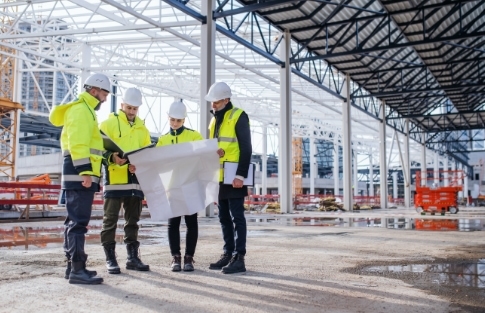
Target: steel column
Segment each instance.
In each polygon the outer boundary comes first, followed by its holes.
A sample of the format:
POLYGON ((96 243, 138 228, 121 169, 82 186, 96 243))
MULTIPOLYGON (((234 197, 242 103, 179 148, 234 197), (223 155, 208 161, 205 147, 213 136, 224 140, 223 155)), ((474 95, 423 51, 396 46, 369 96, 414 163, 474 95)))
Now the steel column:
POLYGON ((313 195, 315 194, 315 184, 316 178, 318 171, 316 171, 317 167, 316 157, 316 140, 315 138, 311 138, 309 139, 310 151, 310 156, 309 160, 310 164, 309 163, 310 169, 310 194, 313 195))
POLYGON ((262 127, 262 150, 263 148, 262 155, 262 162, 261 183, 262 187, 261 194, 265 196, 268 192, 267 191, 267 129, 268 127, 265 123, 262 127))
POLYGON ((358 164, 357 155, 357 151, 354 150, 353 157, 353 190, 354 190, 353 194, 354 196, 358 196, 359 195, 358 184, 358 164))
POLYGON ((346 94, 346 101, 342 102, 343 133, 343 203, 346 210, 353 211, 352 183, 352 162, 351 131, 351 105, 350 92, 351 94, 350 85, 350 75, 346 74, 346 80, 344 86, 344 90, 343 94, 346 94))
POLYGON ((444 179, 444 186, 449 186, 449 175, 448 171, 449 171, 448 161, 448 157, 446 154, 443 161, 444 179))
POLYGON ((393 199, 397 199, 398 197, 398 173, 399 172, 395 171, 392 173, 393 191, 393 199))
POLYGON ((404 181, 404 204, 407 209, 411 206, 411 181, 410 158, 410 149, 409 126, 409 119, 405 119, 405 126, 404 149, 404 159, 405 167, 403 167, 404 181))
POLYGON ((380 130, 379 134, 380 140, 380 196, 380 204, 382 209, 386 209, 388 207, 387 202, 388 189, 387 184, 387 174, 386 151, 386 116, 385 103, 382 101, 380 111, 380 130))
POLYGON ((421 158, 421 184, 422 186, 426 186, 427 180, 427 172, 426 153, 426 145, 424 144, 423 143, 421 153, 422 151, 421 158))
POLYGON ((437 186, 439 186, 439 154, 435 152, 433 152, 434 156, 434 162, 433 160, 434 169, 433 174, 434 172, 434 184, 437 186))
POLYGON ((281 213, 292 213, 292 188, 291 165, 292 147, 291 143, 292 137, 292 123, 291 114, 292 110, 291 105, 291 68, 289 60, 291 53, 291 39, 289 31, 286 30, 281 44, 280 51, 281 59, 285 61, 285 66, 280 69, 280 111, 279 134, 279 151, 278 174, 278 181, 280 200, 281 213))
POLYGON ((336 134, 334 132, 334 140, 333 161, 333 167, 334 187, 334 195, 340 195, 340 189, 339 168, 339 149, 338 138, 336 134))
POLYGON ((201 25, 200 56, 200 64, 201 68, 200 77, 200 101, 199 130, 205 139, 209 137, 209 132, 208 127, 211 119, 210 108, 210 103, 205 100, 205 97, 210 87, 215 81, 215 37, 216 24, 213 18, 213 11, 215 8, 215 1, 209 0, 201 0, 201 14, 207 16, 206 23, 201 25))
POLYGON ((374 176, 373 169, 373 158, 372 154, 373 153, 369 154, 369 196, 374 196, 374 187, 373 174, 374 176))

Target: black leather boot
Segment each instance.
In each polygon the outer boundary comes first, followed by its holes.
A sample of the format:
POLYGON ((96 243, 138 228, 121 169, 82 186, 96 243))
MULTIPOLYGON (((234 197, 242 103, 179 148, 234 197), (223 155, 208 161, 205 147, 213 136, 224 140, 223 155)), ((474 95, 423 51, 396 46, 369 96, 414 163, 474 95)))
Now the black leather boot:
POLYGON ((120 268, 118 264, 116 259, 116 255, 115 251, 116 243, 114 243, 109 245, 103 246, 105 252, 106 258, 106 264, 107 270, 109 274, 119 274, 121 273, 120 268))
MULTIPOLYGON (((69 276, 71 271, 71 267, 72 265, 70 260, 67 260, 67 265, 65 273, 65 279, 69 279, 69 276)), ((98 272, 85 269, 85 270, 90 277, 93 277, 97 275, 97 273, 98 272)))
POLYGON ((171 267, 171 268, 173 272, 177 272, 181 271, 181 256, 179 255, 175 255, 172 260, 171 267))
POLYGON ((229 254, 222 254, 220 258, 217 262, 213 263, 210 263, 209 269, 216 270, 221 270, 224 266, 228 265, 231 259, 231 255, 229 254))
POLYGON ((194 264, 195 262, 192 256, 186 255, 184 257, 184 264, 183 271, 194 271, 194 264))
POLYGON ((139 242, 135 242, 126 245, 127 249, 127 251, 128 257, 127 255, 126 269, 141 271, 149 271, 149 265, 144 264, 140 259, 139 256, 139 247, 140 243, 139 242))
POLYGON ((242 272, 246 272, 245 263, 245 259, 244 261, 245 256, 240 254, 235 254, 232 258, 228 265, 222 268, 222 273, 226 274, 230 274, 242 272))
POLYGON ((72 284, 100 284, 103 282, 103 278, 99 277, 90 277, 86 271, 85 268, 85 262, 76 262, 72 261, 72 267, 69 278, 69 283, 72 284))

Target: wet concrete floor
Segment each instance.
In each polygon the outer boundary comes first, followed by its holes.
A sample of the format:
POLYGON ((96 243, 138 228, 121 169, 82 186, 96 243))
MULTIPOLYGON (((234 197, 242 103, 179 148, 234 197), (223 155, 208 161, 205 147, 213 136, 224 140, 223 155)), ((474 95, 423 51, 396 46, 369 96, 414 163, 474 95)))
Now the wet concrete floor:
MULTIPOLYGON (((443 219, 415 218, 398 216, 394 217, 319 217, 299 216, 283 217, 277 216, 249 216, 247 220, 248 224, 260 224, 287 226, 308 226, 341 228, 356 227, 365 227, 406 230, 431 231, 485 231, 485 218, 459 219, 443 219)), ((14 248, 21 249, 44 248, 48 246, 58 246, 63 244, 63 225, 60 221, 55 227, 30 227, 28 222, 21 226, 11 226, 7 224, 0 224, 0 248, 14 248)), ((166 223, 154 223, 146 220, 140 224, 139 237, 147 245, 168 245, 166 223)), ((100 242, 100 234, 102 226, 100 220, 92 220, 86 238, 87 243, 96 244, 100 242)), ((117 229, 116 242, 123 243, 123 224, 119 223, 117 229)), ((266 230, 249 231, 248 236, 257 236, 266 230)), ((182 222, 181 237, 185 236, 185 228, 182 222)), ((199 219, 200 224, 204 224, 205 219, 199 219)))

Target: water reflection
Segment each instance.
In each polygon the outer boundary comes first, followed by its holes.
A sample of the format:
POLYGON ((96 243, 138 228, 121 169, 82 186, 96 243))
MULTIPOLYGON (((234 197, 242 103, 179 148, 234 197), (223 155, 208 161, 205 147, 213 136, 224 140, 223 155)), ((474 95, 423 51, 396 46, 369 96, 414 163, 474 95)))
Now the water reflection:
MULTIPOLYGON (((58 246, 62 246, 64 235, 63 236, 64 227, 61 225, 53 227, 34 227, 16 226, 9 228, 0 228, 0 248, 15 249, 21 248, 27 250, 30 248, 42 248, 58 246)), ((139 234, 138 239, 144 244, 161 244, 165 245, 168 243, 166 234, 167 232, 166 228, 158 225, 140 225, 139 234)), ((100 244, 100 239, 101 225, 89 225, 86 237, 86 243, 91 244, 100 244)), ((118 224, 115 239, 117 243, 123 243, 124 232, 123 229, 123 224, 118 224)))
POLYGON ((421 219, 398 217, 385 217, 380 218, 372 217, 361 217, 357 218, 353 217, 345 218, 323 217, 272 217, 268 218, 248 218, 247 222, 258 223, 274 223, 287 226, 322 226, 345 227, 378 227, 390 229, 404 229, 415 230, 438 231, 478 231, 485 230, 485 224, 484 220, 478 219, 421 219))
POLYGON ((435 284, 443 284, 457 286, 463 286, 481 288, 485 288, 485 259, 480 259, 476 261, 458 263, 438 264, 418 264, 404 265, 378 266, 368 267, 363 270, 364 272, 384 274, 387 273, 422 273, 427 275, 431 275, 431 281, 435 284))

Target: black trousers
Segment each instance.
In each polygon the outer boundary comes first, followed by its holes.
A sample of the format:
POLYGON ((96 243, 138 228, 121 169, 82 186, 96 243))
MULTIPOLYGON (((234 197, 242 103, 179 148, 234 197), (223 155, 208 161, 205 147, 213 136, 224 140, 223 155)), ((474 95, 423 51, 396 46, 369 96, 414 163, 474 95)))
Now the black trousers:
POLYGON ((86 262, 87 258, 87 255, 84 250, 85 236, 90 219, 92 210, 92 205, 95 192, 87 189, 85 190, 65 190, 65 201, 67 212, 68 214, 64 223, 64 249, 67 259, 77 262, 86 262))
MULTIPOLYGON (((198 226, 197 213, 192 215, 188 215, 184 216, 187 229, 186 234, 186 240, 185 255, 194 256, 195 251, 198 238, 198 226)), ((180 230, 181 216, 177 217, 171 218, 168 221, 168 236, 170 248, 172 256, 176 255, 180 255, 180 230)))
POLYGON ((222 230, 224 243, 223 250, 225 254, 231 255, 237 253, 242 255, 246 255, 246 244, 247 230, 246 219, 244 213, 244 198, 233 198, 229 199, 219 199, 219 218, 222 230))

